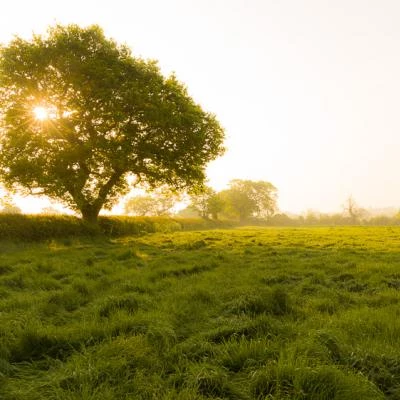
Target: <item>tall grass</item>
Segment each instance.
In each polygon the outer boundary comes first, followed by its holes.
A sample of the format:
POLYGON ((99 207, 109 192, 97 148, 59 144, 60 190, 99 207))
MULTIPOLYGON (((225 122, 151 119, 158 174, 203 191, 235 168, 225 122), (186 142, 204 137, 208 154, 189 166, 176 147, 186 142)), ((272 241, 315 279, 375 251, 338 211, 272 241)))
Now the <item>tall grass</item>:
POLYGON ((399 249, 400 228, 360 228, 266 229, 261 228, 188 232, 178 231, 120 238, 103 237, 62 239, 35 243, 0 242, 0 398, 5 400, 58 399, 152 399, 363 400, 400 399, 400 329, 398 304, 400 299, 399 249))

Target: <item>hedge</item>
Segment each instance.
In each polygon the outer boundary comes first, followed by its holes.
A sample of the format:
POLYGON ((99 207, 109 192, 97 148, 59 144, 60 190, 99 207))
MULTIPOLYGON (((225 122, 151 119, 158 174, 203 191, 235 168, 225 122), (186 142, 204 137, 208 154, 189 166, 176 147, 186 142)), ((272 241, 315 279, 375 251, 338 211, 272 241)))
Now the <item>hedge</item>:
POLYGON ((192 218, 144 217, 110 216, 99 216, 99 225, 96 229, 84 223, 77 217, 64 215, 60 216, 13 214, 0 214, 0 240, 38 241, 57 238, 62 238, 80 236, 86 236, 105 235, 111 237, 115 237, 131 235, 141 235, 149 233, 162 232, 170 232, 186 230, 196 230, 231 227, 230 223, 192 218))

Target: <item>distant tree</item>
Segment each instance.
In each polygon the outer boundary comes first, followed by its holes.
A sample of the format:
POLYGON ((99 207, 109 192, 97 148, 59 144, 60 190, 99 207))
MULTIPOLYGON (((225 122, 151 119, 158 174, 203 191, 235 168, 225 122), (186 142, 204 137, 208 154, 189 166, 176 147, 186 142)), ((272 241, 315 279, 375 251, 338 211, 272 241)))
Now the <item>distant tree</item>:
POLYGON ((46 215, 61 215, 62 213, 57 209, 51 206, 43 207, 40 213, 46 215))
POLYGON ((386 215, 376 215, 368 220, 368 224, 370 225, 384 226, 395 225, 399 225, 400 221, 395 217, 391 217, 386 215))
POLYGON ((208 201, 208 212, 212 219, 217 220, 219 219, 219 214, 222 213, 225 207, 225 203, 222 196, 221 197, 220 193, 216 193, 210 197, 208 201))
POLYGON ((213 189, 209 187, 205 187, 202 192, 191 195, 191 205, 194 210, 203 218, 210 218, 217 220, 219 213, 223 211, 225 205, 223 200, 220 194, 213 189))
POLYGON ((225 205, 225 213, 232 216, 239 218, 240 221, 243 221, 250 217, 254 217, 263 218, 272 216, 277 211, 277 189, 270 182, 262 181, 241 180, 235 179, 230 182, 229 188, 219 193, 225 205))
POLYGON ((274 214, 269 220, 269 224, 275 226, 294 226, 298 224, 298 220, 294 219, 283 213, 281 214, 274 214))
POLYGON ((149 195, 139 195, 128 198, 124 205, 124 213, 130 215, 142 216, 146 216, 157 215, 156 211, 158 206, 157 201, 155 198, 149 195))
POLYGON ((356 224, 360 222, 362 218, 366 216, 367 215, 367 211, 363 208, 359 207, 352 196, 349 196, 346 200, 343 206, 344 214, 349 218, 351 223, 356 224))
POLYGON ((194 218, 199 217, 198 209, 197 211, 192 205, 188 205, 188 206, 178 211, 176 215, 179 217, 186 218, 194 218))
POLYGON ((140 216, 160 216, 169 215, 172 209, 180 199, 179 195, 167 189, 163 188, 151 192, 147 194, 134 196, 127 199, 124 205, 124 210, 125 214, 128 214, 140 216))
POLYGON ((0 199, 0 213, 5 214, 21 214, 22 212, 20 208, 15 204, 10 194, 6 192, 0 199))
POLYGON ((346 223, 344 219, 342 214, 338 213, 334 214, 324 213, 320 213, 319 215, 319 219, 318 224, 320 225, 327 226, 338 225, 342 225, 346 223))
POLYGON ((316 225, 319 223, 320 217, 320 213, 316 211, 309 209, 306 213, 304 219, 304 223, 307 225, 316 225))
POLYGON ((200 193, 196 193, 191 195, 190 198, 190 205, 193 210, 195 210, 198 215, 199 216, 203 218, 208 218, 209 213, 208 210, 208 201, 210 197, 211 196, 215 194, 215 192, 212 188, 208 187, 205 187, 200 193))
POLYGON ((166 184, 178 189, 193 189, 203 184, 206 164, 222 154, 224 133, 215 117, 205 111, 191 99, 186 89, 174 76, 164 78, 155 62, 133 57, 129 49, 106 38, 98 25, 84 28, 74 25, 52 27, 45 36, 35 35, 30 41, 17 37, 8 45, 0 48, 0 174, 8 187, 32 194, 42 194, 58 200, 80 213, 85 221, 95 224, 101 208, 111 208, 121 194, 125 194, 130 190, 126 178, 133 175, 135 182, 146 182, 153 187, 166 184))
POLYGON ((5 214, 21 214, 22 212, 20 208, 17 205, 13 204, 6 204, 1 207, 0 213, 5 214))

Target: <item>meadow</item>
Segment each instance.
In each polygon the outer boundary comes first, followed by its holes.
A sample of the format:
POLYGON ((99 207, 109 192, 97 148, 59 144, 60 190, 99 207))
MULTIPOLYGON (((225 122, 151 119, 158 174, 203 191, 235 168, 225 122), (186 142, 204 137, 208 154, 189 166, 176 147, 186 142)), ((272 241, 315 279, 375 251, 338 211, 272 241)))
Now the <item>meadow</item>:
POLYGON ((330 228, 245 228, 151 234, 121 238, 62 238, 35 243, 0 241, 0 398, 6 400, 56 399, 61 400, 161 399, 168 400, 230 399, 295 400, 369 400, 400 399, 400 227, 334 227, 330 228))

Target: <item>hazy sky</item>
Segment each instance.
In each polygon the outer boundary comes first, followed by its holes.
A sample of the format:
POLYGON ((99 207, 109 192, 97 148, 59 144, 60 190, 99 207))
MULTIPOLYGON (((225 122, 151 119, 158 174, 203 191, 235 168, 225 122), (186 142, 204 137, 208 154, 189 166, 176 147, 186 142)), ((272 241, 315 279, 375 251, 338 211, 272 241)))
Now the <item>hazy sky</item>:
POLYGON ((394 0, 117 0, 15 1, 3 3, 0 18, 0 42, 11 40, 13 34, 28 37, 32 32, 41 33, 54 23, 100 24, 108 36, 130 45, 134 54, 158 60, 164 73, 175 71, 178 79, 187 85, 190 93, 205 109, 214 113, 226 130, 228 152, 208 168, 211 185, 220 190, 233 178, 268 180, 278 188, 280 209, 297 212, 309 209, 336 211, 350 194, 363 207, 400 206, 400 100, 400 1, 394 0))

